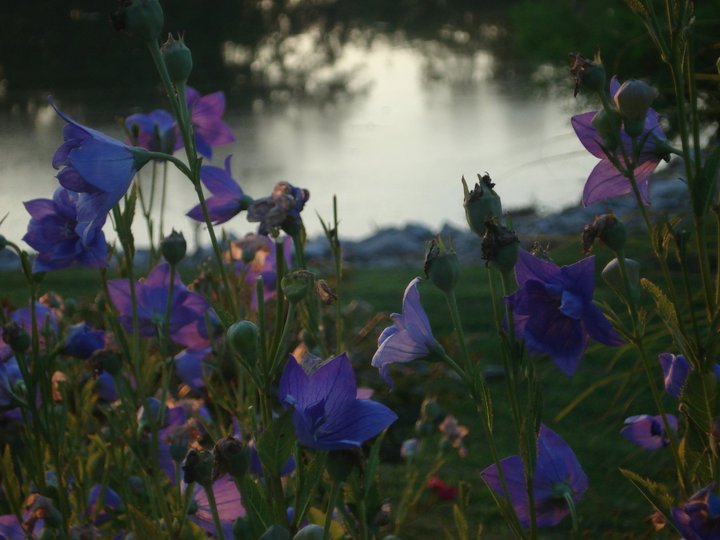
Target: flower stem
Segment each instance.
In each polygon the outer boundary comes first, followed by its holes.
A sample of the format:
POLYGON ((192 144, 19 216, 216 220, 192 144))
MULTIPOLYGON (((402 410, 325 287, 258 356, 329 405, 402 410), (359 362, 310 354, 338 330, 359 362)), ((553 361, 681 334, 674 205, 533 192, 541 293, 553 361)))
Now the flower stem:
POLYGON ((213 519, 214 524, 216 531, 216 535, 219 540, 225 540, 222 524, 220 520, 215 497, 213 489, 212 483, 207 484, 209 485, 203 486, 205 490, 207 496, 213 519))
POLYGON ((331 489, 329 496, 328 504, 324 523, 322 540, 330 540, 330 530, 332 522, 333 513, 335 508, 340 489, 341 482, 333 479, 331 489))

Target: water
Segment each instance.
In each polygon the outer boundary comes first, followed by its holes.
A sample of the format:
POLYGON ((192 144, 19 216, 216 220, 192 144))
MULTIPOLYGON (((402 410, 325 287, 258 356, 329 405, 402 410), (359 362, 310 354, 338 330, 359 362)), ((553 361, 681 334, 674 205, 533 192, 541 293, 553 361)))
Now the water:
MULTIPOLYGON (((253 198, 267 195, 275 181, 285 180, 310 190, 311 197, 303 216, 310 236, 322 233, 316 214, 331 220, 333 193, 338 195, 341 235, 347 239, 366 236, 379 228, 417 222, 438 230, 445 222, 464 227, 461 175, 471 181, 486 170, 492 177, 507 209, 534 206, 546 213, 578 202, 584 181, 597 159, 585 153, 569 126, 573 105, 570 86, 563 95, 538 97, 508 88, 490 76, 494 67, 491 56, 483 52, 460 56, 441 50, 433 53, 378 38, 370 48, 347 45, 336 68, 353 72, 354 95, 324 104, 312 103, 275 105, 259 102, 243 111, 229 97, 226 119, 238 138, 234 144, 217 149, 212 164, 222 166, 225 156, 233 153, 233 175, 253 198)), ((50 198, 57 185, 50 159, 62 140, 62 121, 45 105, 30 113, 3 113, 0 119, 0 182, 0 217, 9 214, 0 228, 1 233, 18 242, 27 228, 28 216, 21 203, 32 198, 50 198)), ((170 177, 170 193, 166 223, 193 238, 193 223, 183 214, 197 202, 189 182, 175 172, 170 177)), ((128 111, 99 111, 94 109, 85 111, 89 118, 106 118, 105 124, 92 121, 94 127, 122 139, 114 116, 128 111)), ((239 236, 255 229, 241 215, 225 225, 228 231, 239 236)), ((146 245, 148 236, 139 223, 136 229, 137 245, 146 245)), ((109 222, 105 231, 112 238, 109 222)), ((85 122, 80 110, 77 120, 85 122)))

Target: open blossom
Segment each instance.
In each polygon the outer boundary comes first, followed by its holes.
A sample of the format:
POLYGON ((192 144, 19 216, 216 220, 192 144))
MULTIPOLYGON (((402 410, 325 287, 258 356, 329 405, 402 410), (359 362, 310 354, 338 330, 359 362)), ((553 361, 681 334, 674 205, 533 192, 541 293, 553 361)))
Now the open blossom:
MULTIPOLYGON (((661 416, 637 415, 626 418, 624 422, 625 426, 620 432, 627 440, 648 450, 656 450, 669 444, 669 439, 664 427, 663 421, 661 416)), ((677 418, 673 415, 666 415, 669 427, 673 431, 677 431, 678 427, 678 423, 677 418)))
POLYGON ((81 359, 87 359, 91 357, 94 352, 105 347, 106 333, 104 330, 94 330, 84 321, 68 327, 67 333, 62 351, 65 354, 81 359))
MULTIPOLYGON (((271 237, 263 235, 249 234, 242 239, 231 243, 230 254, 235 263, 235 270, 237 274, 242 275, 250 290, 252 309, 257 310, 257 295, 255 291, 257 277, 263 277, 264 299, 265 303, 275 297, 278 288, 277 277, 277 260, 275 243, 271 237)), ((292 238, 284 235, 281 240, 283 247, 284 263, 286 268, 292 268, 292 238)))
POLYGON ((393 363, 404 363, 427 356, 435 349, 441 347, 433 336, 429 321, 420 301, 420 296, 417 286, 421 278, 415 278, 408 285, 404 293, 401 314, 393 313, 391 317, 393 325, 384 329, 378 340, 378 348, 371 361, 372 366, 379 369, 382 376, 388 385, 392 387, 392 381, 389 374, 389 365, 393 363))
MULTIPOLYGON (((225 96, 223 92, 216 92, 202 96, 193 88, 186 86, 186 100, 194 135, 197 152, 208 159, 212 158, 212 148, 233 142, 235 138, 230 128, 221 118, 225 110, 225 96)), ((175 141, 175 150, 183 148, 183 140, 178 128, 176 128, 175 141)))
POLYGON ((39 252, 33 263, 33 272, 45 272, 68 267, 76 264, 86 266, 99 268, 107 266, 107 246, 104 234, 101 229, 105 221, 105 216, 98 217, 92 227, 85 227, 81 236, 78 231, 80 203, 85 195, 74 192, 61 187, 56 190, 52 199, 34 199, 23 203, 31 217, 27 232, 23 238, 26 243, 39 252))
POLYGON ((63 131, 64 142, 54 154, 52 164, 56 169, 63 167, 57 177, 62 187, 80 194, 77 203, 77 223, 75 231, 87 244, 97 228, 101 228, 109 211, 126 193, 136 172, 150 159, 144 150, 127 145, 100 132, 77 123, 61 111, 51 102, 57 113, 67 124, 63 131))
MULTIPOLYGON (((238 518, 246 515, 246 511, 242 504, 241 497, 233 480, 228 474, 211 483, 224 536, 227 540, 234 537, 232 530, 234 521, 238 518)), ((188 518, 212 535, 217 536, 217 531, 212 516, 212 512, 205 488, 196 483, 193 488, 193 501, 188 518)))
MULTIPOLYGON (((671 353, 661 353, 659 356, 659 361, 663 372, 664 384, 666 392, 676 398, 680 397, 689 375, 693 368, 683 355, 675 355, 671 353)), ((713 366, 713 373, 720 379, 720 364, 715 363, 713 366)))
MULTIPOLYGON (((207 209, 213 224, 217 225, 226 222, 248 206, 248 199, 237 182, 231 177, 231 156, 227 156, 224 169, 219 167, 207 166, 201 167, 200 175, 202 183, 214 194, 206 200, 207 209)), ((201 205, 198 204, 185 214, 193 219, 201 222, 205 221, 202 211, 201 205)))
POLYGON ((308 190, 296 187, 287 182, 278 182, 274 187, 270 196, 257 199, 252 202, 248 208, 247 218, 249 222, 259 222, 258 233, 262 235, 268 235, 274 229, 281 229, 291 236, 297 234, 302 227, 302 220, 300 214, 309 198, 310 194, 308 190))
MULTIPOLYGON (((597 113, 593 111, 575 116, 570 121, 580 141, 589 152, 601 160, 595 167, 588 178, 583 193, 583 204, 586 206, 610 197, 624 195, 632 192, 632 186, 627 177, 612 163, 607 154, 608 149, 603 147, 603 138, 591 122, 597 113)), ((634 174, 641 198, 645 204, 649 204, 648 182, 653 172, 659 163, 667 154, 665 147, 667 140, 660 126, 659 114, 651 108, 647 112, 645 119, 644 133, 637 139, 644 142, 634 169, 634 174)), ((621 128, 620 133, 620 142, 627 157, 632 156, 632 138, 621 128)), ((615 77, 610 84, 611 94, 615 95, 621 86, 615 77)), ((627 170, 628 163, 618 149, 617 158, 627 170)))
POLYGON ((167 111, 161 109, 157 109, 147 114, 139 113, 128 116, 125 121, 125 125, 135 139, 134 144, 149 151, 160 152, 171 154, 174 152, 176 143, 175 136, 175 118, 167 111))
POLYGON ((357 399, 357 386, 355 376, 349 360, 345 354, 341 354, 308 375, 291 355, 280 380, 279 397, 285 407, 294 407, 293 420, 297 437, 301 445, 318 450, 329 451, 357 448, 365 441, 377 435, 397 419, 397 415, 383 404, 367 399, 357 399))
MULTIPOLYGON (((536 520, 538 527, 549 527, 558 524, 570 512, 563 494, 568 494, 576 504, 588 489, 588 479, 573 451, 561 437, 544 425, 541 425, 537 443, 537 459, 534 470, 533 485, 536 520)), ((525 527, 530 527, 530 509, 523 463, 519 455, 514 455, 500 460, 500 466, 509 492, 504 492, 497 467, 494 463, 479 474, 497 496, 508 497, 516 512, 521 525, 525 527)))
MULTIPOLYGON (((168 303, 170 279, 170 267, 168 263, 161 263, 152 270, 146 278, 137 282, 135 288, 137 303, 137 312, 140 335, 147 337, 157 336, 159 328, 164 324, 168 303)), ((204 325, 206 313, 210 310, 210 306, 202 296, 187 289, 180 279, 176 273, 170 301, 169 333, 170 339, 178 340, 184 335, 183 329, 189 325, 204 325)), ((111 300, 118 311, 120 324, 128 331, 133 330, 133 313, 130 286, 128 279, 115 279, 108 282, 111 300)))
POLYGON ((672 518, 675 525, 685 540, 720 540, 720 497, 713 492, 717 486, 713 483, 698 491, 689 498, 682 507, 672 509, 672 518))
POLYGON ((587 346, 589 337, 610 346, 621 345, 623 341, 592 300, 594 289, 594 257, 588 257, 572 265, 560 267, 548 261, 544 261, 524 251, 520 251, 515 271, 519 289, 505 299, 513 311, 515 330, 524 340, 526 345, 531 352, 548 355, 566 375, 571 376, 575 373, 581 357, 587 346))

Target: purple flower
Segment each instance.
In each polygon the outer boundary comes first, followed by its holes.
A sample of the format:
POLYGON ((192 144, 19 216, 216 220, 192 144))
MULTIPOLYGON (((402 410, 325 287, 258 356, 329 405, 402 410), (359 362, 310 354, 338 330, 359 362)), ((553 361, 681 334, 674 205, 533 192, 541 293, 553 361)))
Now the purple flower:
MULTIPOLYGON (((233 480, 228 474, 213 482, 212 488, 215 498, 218 512, 223 531, 224 537, 229 539, 234 537, 232 530, 235 519, 246 516, 246 511, 242 504, 241 497, 233 480)), ((201 527, 211 535, 217 535, 206 491, 201 485, 195 484, 193 488, 193 500, 195 504, 194 512, 189 515, 189 519, 201 527)))
MULTIPOLYGON (((157 336, 159 328, 164 324, 166 311, 168 307, 168 298, 170 279, 170 264, 162 263, 156 266, 144 280, 139 280, 135 287, 140 335, 147 337, 157 336)), ((184 326, 192 324, 204 324, 206 312, 210 310, 208 303, 202 296, 188 290, 182 282, 176 273, 170 303, 169 336, 175 340, 184 326)), ((129 280, 124 279, 109 280, 108 286, 112 302, 119 313, 119 321, 127 331, 132 331, 132 305, 129 280)))
POLYGON ((33 272, 49 271, 68 267, 76 264, 92 267, 107 267, 107 247, 104 234, 101 229, 105 221, 105 216, 99 217, 92 227, 83 226, 78 229, 80 204, 85 196, 63 188, 57 188, 52 199, 36 199, 24 202, 24 206, 31 216, 27 232, 23 238, 26 243, 39 252, 33 264, 33 272))
MULTIPOLYGON (((588 489, 588 479, 574 453, 564 440, 545 425, 541 425, 537 443, 537 460, 534 471, 533 486, 537 527, 549 527, 557 524, 570 512, 563 494, 568 494, 576 504, 588 489)), ((499 461, 506 482, 508 493, 504 492, 496 464, 494 464, 481 471, 481 476, 495 494, 500 497, 507 496, 512 504, 523 527, 530 527, 530 510, 523 464, 520 456, 514 455, 499 461)))
POLYGON ((15 386, 24 379, 14 356, 4 361, 0 361, 0 409, 5 409, 15 405, 13 396, 16 392, 15 386))
POLYGON ((101 401, 105 403, 113 403, 118 399, 118 395, 114 377, 106 371, 102 371, 97 376, 95 383, 95 391, 101 401))
MULTIPOLYGON (((275 243, 269 236, 250 234, 238 242, 233 242, 231 246, 231 253, 233 260, 236 260, 235 269, 236 273, 244 275, 244 281, 249 285, 251 306, 253 310, 257 310, 256 278, 263 276, 264 300, 266 302, 275 297, 277 290, 277 261, 275 243)), ((292 238, 285 235, 282 240, 286 268, 292 267, 292 238)))
POLYGON ((676 355, 669 353, 663 353, 659 355, 659 359, 663 373, 665 389, 667 393, 676 398, 679 398, 690 371, 691 367, 688 361, 681 355, 676 355))
POLYGON ((681 508, 673 508, 671 513, 675 525, 686 540, 720 540, 720 497, 711 491, 715 489, 716 484, 712 483, 691 496, 681 508))
POLYGON ((67 123, 63 131, 64 142, 54 154, 52 164, 56 169, 63 167, 57 177, 64 188, 81 194, 77 202, 77 224, 75 231, 87 245, 96 229, 101 228, 108 213, 127 191, 135 174, 149 159, 144 150, 131 147, 100 132, 84 126, 76 122, 59 110, 51 100, 54 109, 67 123))
POLYGON ((168 112, 161 109, 157 109, 148 114, 139 113, 128 116, 125 121, 125 125, 132 135, 136 136, 135 145, 150 151, 160 152, 171 154, 175 151, 176 141, 176 123, 174 117, 168 112))
MULTIPOLYGON (((232 156, 228 156, 225 161, 225 168, 206 166, 201 167, 200 175, 203 184, 214 194, 206 200, 209 215, 215 225, 226 222, 248 206, 247 199, 243 191, 231 175, 231 160, 232 156)), ((201 206, 199 204, 188 211, 186 215, 198 221, 204 222, 204 219, 201 206)))
POLYGON ((105 347, 105 336, 106 332, 103 330, 92 330, 90 326, 86 322, 81 322, 69 327, 67 333, 63 349, 63 353, 80 359, 88 359, 96 351, 105 347))
POLYGON ((41 534, 44 524, 44 520, 36 520, 32 525, 31 530, 26 530, 14 514, 0 515, 0 540, 25 540, 28 538, 28 534, 41 534))
MULTIPOLYGON (((625 426, 620 432, 627 440, 648 450, 656 450, 669 444, 669 440, 666 432, 664 428, 663 421, 661 416, 637 415, 626 418, 624 422, 625 426)), ((678 427, 678 423, 677 418, 673 415, 666 415, 669 426, 673 431, 677 431, 678 427)))
MULTIPOLYGON (((588 178, 583 193, 583 204, 586 206, 607 198, 632 193, 632 187, 628 179, 612 162, 608 157, 608 149, 604 148, 602 137, 591 123, 597 112, 593 111, 572 117, 571 123, 580 141, 589 152, 601 160, 595 167, 588 178)), ((644 132, 638 139, 644 142, 634 170, 635 179, 643 202, 649 205, 648 182, 653 172, 667 152, 660 148, 668 141, 660 127, 659 114, 650 107, 645 118, 644 132)), ((627 156, 632 156, 632 140, 622 128, 620 134, 621 144, 627 156)), ((621 86, 614 76, 609 87, 614 96, 621 86)), ((617 158, 625 169, 629 165, 622 156, 622 151, 617 151, 617 158)))
POLYGON ((175 372, 180 380, 195 392, 200 392, 205 385, 205 375, 207 371, 204 360, 212 353, 212 347, 206 347, 201 349, 186 349, 177 354, 174 358, 175 368, 175 372))
MULTIPOLYGON (((186 90, 186 100, 191 119, 197 152, 208 158, 212 158, 212 148, 233 142, 235 138, 228 125, 221 119, 225 109, 225 96, 223 92, 216 92, 201 97, 196 90, 188 86, 186 90)), ((176 137, 175 150, 183 147, 182 136, 176 127, 176 137)))
POLYGON ((105 523, 111 519, 112 515, 115 511, 123 509, 123 504, 119 494, 110 487, 106 486, 104 492, 101 484, 95 484, 90 490, 88 494, 87 511, 88 516, 93 516, 96 510, 96 506, 102 492, 103 493, 102 506, 96 515, 94 524, 99 526, 105 523))
POLYGON ((299 442, 304 446, 318 450, 329 451, 357 448, 365 441, 375 436, 385 429, 397 419, 395 413, 377 401, 356 399, 357 387, 354 373, 349 360, 344 353, 327 362, 309 377, 293 356, 290 356, 280 382, 279 397, 285 407, 294 407, 293 420, 299 442))
POLYGON ((257 199, 249 205, 247 218, 249 222, 259 222, 258 233, 262 235, 268 235, 274 229, 280 228, 291 236, 298 234, 303 225, 300 214, 309 198, 310 194, 308 190, 296 187, 287 182, 278 182, 274 187, 270 196, 257 199))
MULTIPOLYGON (((57 338, 58 332, 58 326, 57 321, 52 309, 40 302, 35 302, 36 326, 41 350, 47 347, 47 338, 53 339, 57 338)), ((32 313, 30 307, 16 309, 11 314, 9 319, 21 327, 28 335, 32 335, 32 313)), ((0 332, 0 362, 13 356, 13 352, 10 345, 6 344, 2 337, 2 332, 0 332)))
POLYGON ((505 299, 513 311, 516 333, 524 339, 526 345, 531 352, 548 355, 567 376, 573 375, 587 346, 589 337, 610 346, 621 345, 623 341, 592 301, 594 289, 594 257, 589 257, 569 266, 559 267, 548 261, 543 261, 521 250, 515 269, 519 289, 505 299))
POLYGON ((401 314, 393 313, 391 317, 393 325, 384 329, 378 340, 378 348, 371 361, 372 366, 380 369, 380 373, 389 386, 393 386, 389 371, 389 365, 393 363, 404 363, 427 356, 434 350, 440 347, 433 336, 429 321, 421 304, 417 285, 421 278, 415 278, 407 286, 404 293, 401 314))

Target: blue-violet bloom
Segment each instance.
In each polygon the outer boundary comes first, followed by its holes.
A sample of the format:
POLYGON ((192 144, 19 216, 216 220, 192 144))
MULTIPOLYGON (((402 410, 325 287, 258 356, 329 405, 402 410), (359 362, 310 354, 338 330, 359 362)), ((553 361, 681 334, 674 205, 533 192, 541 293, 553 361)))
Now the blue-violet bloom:
MULTIPOLYGON (((666 392, 676 398, 680 398, 685 384, 690 373, 693 369, 687 360, 683 355, 675 355, 671 353, 660 353, 659 358, 660 364, 663 372, 664 384, 666 392)), ((713 372, 716 377, 720 378, 720 364, 715 363, 713 366, 713 372)))
POLYGON ((106 332, 103 330, 94 330, 84 321, 68 327, 64 346, 62 350, 63 353, 84 360, 90 358, 94 352, 105 347, 105 342, 106 332))
MULTIPOLYGON (((598 111, 593 111, 572 117, 571 123, 579 140, 590 153, 601 160, 594 168, 588 178, 583 191, 583 204, 586 206, 610 197, 623 195, 633 192, 629 179, 612 162, 608 157, 608 150, 603 145, 603 138, 591 123, 598 111)), ((633 171, 642 202, 649 204, 648 186, 651 175, 660 162, 667 154, 667 140, 660 126, 660 119, 658 113, 650 107, 646 115, 644 131, 639 140, 644 142, 633 171)), ((631 137, 621 128, 620 133, 621 144, 627 157, 633 155, 633 146, 631 137)), ((609 87, 613 96, 618 92, 620 85, 614 76, 609 87)), ((617 151, 617 158, 624 168, 628 169, 628 163, 623 157, 623 152, 617 151)))
POLYGON ((174 117, 167 111, 161 109, 157 109, 147 114, 138 113, 128 116, 125 121, 125 125, 131 135, 137 138, 132 142, 135 146, 143 148, 150 151, 171 154, 175 151, 176 139, 176 123, 174 117))
MULTIPOLYGON (((234 537, 232 529, 235 520, 246 515, 246 511, 242 504, 241 497, 233 480, 228 474, 213 482, 212 488, 222 529, 225 538, 229 539, 234 537)), ((188 518, 214 537, 218 536, 205 488, 196 483, 193 488, 193 501, 188 518)))
POLYGON ((694 494, 679 508, 673 508, 671 513, 673 521, 685 540, 720 540, 720 497, 714 493, 715 483, 711 483, 694 494))
POLYGON ((107 267, 107 246, 104 234, 101 229, 105 221, 105 216, 98 217, 92 228, 85 227, 82 237, 78 230, 80 203, 86 195, 73 192, 61 187, 56 190, 52 199, 34 199, 23 203, 31 217, 27 232, 23 238, 25 242, 38 252, 32 267, 34 273, 66 268, 75 264, 97 268, 107 267))
MULTIPOLYGON (((237 182, 231 177, 231 156, 227 156, 224 169, 212 166, 202 166, 200 173, 201 181, 213 195, 206 200, 208 212, 213 224, 218 225, 226 222, 243 210, 247 208, 250 199, 246 196, 237 182)), ((201 206, 198 204, 185 214, 196 221, 205 222, 201 206)))
POLYGON ((77 224, 75 231, 88 244, 90 235, 103 224, 109 211, 117 204, 127 191, 136 172, 151 159, 144 149, 129 146, 100 132, 77 123, 57 108, 51 100, 52 105, 59 116, 68 122, 63 131, 64 142, 53 155, 52 165, 57 169, 63 167, 57 177, 61 185, 67 189, 81 194, 77 203, 77 224))
MULTIPOLYGON (((627 440, 648 450, 656 450, 669 444, 669 439, 664 427, 662 416, 637 415, 626 418, 621 433, 627 440)), ((677 431, 678 427, 678 423, 677 418, 673 415, 666 415, 669 427, 673 431, 677 431)))
MULTIPOLYGON (((221 118, 225 109, 225 95, 221 91, 202 96, 193 88, 186 86, 186 99, 194 135, 197 152, 208 159, 212 159, 212 148, 233 142, 235 138, 230 128, 221 118)), ((183 148, 183 140, 178 128, 176 126, 176 135, 175 150, 183 148)))
POLYGON ((403 298, 401 314, 395 313, 391 314, 393 325, 384 329, 378 340, 378 348, 371 361, 371 365, 379 369, 382 376, 389 386, 393 386, 389 371, 389 365, 395 363, 404 363, 427 356, 433 351, 442 348, 433 336, 428 318, 422 306, 418 289, 419 278, 415 278, 406 287, 403 298))
POLYGON ((307 447, 323 451, 330 451, 357 448, 365 441, 377 435, 397 419, 397 415, 384 405, 374 401, 356 398, 357 388, 356 380, 350 361, 344 353, 327 362, 309 377, 293 356, 290 356, 280 381, 279 398, 285 407, 294 407, 293 420, 299 442, 307 447))
POLYGON ((537 354, 547 354, 568 377, 573 375, 587 346, 589 337, 609 346, 621 345, 623 341, 609 322, 593 303, 594 281, 594 257, 588 257, 568 266, 559 267, 551 262, 539 259, 521 249, 515 269, 519 289, 505 299, 513 312, 516 333, 523 338, 528 349, 537 354))
MULTIPOLYGON (((231 258, 236 261, 234 268, 236 273, 244 277, 245 284, 249 285, 251 306, 253 310, 258 310, 258 300, 256 292, 256 282, 258 277, 263 277, 263 298, 265 302, 275 297, 278 288, 277 277, 277 256, 275 242, 270 236, 254 234, 248 234, 242 240, 231 243, 231 258)), ((293 251, 292 238, 284 235, 280 241, 282 243, 285 267, 291 269, 293 251)))
POLYGON ((296 187, 287 182, 278 182, 274 187, 270 196, 256 199, 249 205, 247 217, 249 222, 259 222, 258 234, 267 235, 273 230, 279 228, 291 236, 298 234, 302 228, 303 224, 300 214, 311 194, 308 190, 296 187))
MULTIPOLYGON (((545 425, 541 425, 537 441, 537 459, 534 472, 533 483, 536 522, 538 527, 550 527, 559 523, 569 512, 566 495, 572 498, 575 504, 579 501, 588 488, 588 479, 573 451, 563 439, 545 425)), ((523 462, 519 455, 514 455, 501 460, 500 464, 508 491, 506 495, 503 489, 497 467, 494 463, 479 474, 497 496, 502 497, 507 496, 515 510, 521 525, 526 528, 530 526, 530 510, 523 462)))

